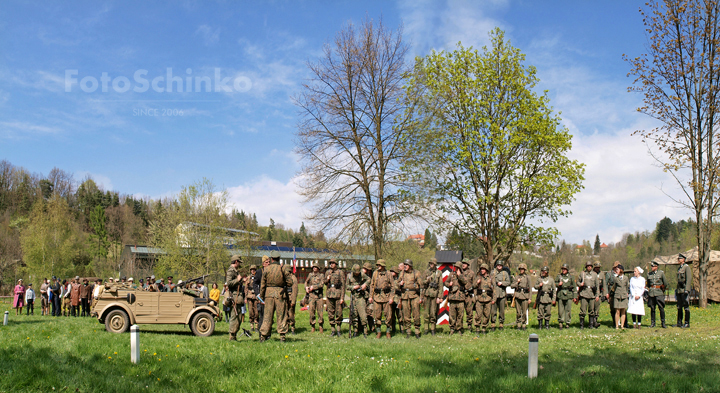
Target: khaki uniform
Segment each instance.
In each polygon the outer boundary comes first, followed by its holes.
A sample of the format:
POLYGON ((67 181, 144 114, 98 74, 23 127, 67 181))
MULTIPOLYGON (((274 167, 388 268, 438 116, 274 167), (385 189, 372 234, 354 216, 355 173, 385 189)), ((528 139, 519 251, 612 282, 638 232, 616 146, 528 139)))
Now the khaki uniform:
POLYGON ((235 267, 231 265, 226 272, 226 280, 233 302, 229 324, 229 336, 231 340, 235 340, 240 327, 240 322, 239 320, 241 309, 240 309, 244 302, 242 279, 239 273, 235 267))
POLYGON ((270 265, 263 269, 260 290, 260 297, 265 303, 263 316, 263 320, 260 331, 261 337, 269 338, 273 322, 273 313, 277 318, 278 324, 277 331, 283 339, 287 331, 287 320, 285 314, 287 310, 288 294, 286 288, 291 288, 293 283, 289 269, 280 265, 277 261, 273 260, 270 265))
POLYGON ((617 326, 615 318, 614 293, 612 289, 613 288, 614 280, 615 275, 611 269, 610 271, 606 272, 605 275, 604 285, 606 289, 606 295, 607 295, 610 312, 613 323, 613 326, 617 326))
POLYGON ((258 324, 257 297, 254 290, 253 286, 254 280, 254 276, 249 276, 244 279, 245 296, 245 300, 246 308, 248 315, 248 320, 251 324, 252 328, 255 329, 258 324))
POLYGON ((535 286, 538 291, 536 296, 537 310, 537 316, 540 327, 543 327, 543 321, 549 326, 551 315, 552 305, 556 300, 555 281, 549 276, 547 277, 539 277, 535 286))
POLYGON ((332 330, 336 326, 339 331, 342 321, 342 315, 343 309, 342 304, 344 300, 345 290, 345 276, 341 270, 336 268, 337 269, 329 269, 326 273, 327 299, 327 310, 329 323, 332 330))
POLYGON ((556 297, 558 305, 558 321, 560 326, 569 327, 571 320, 571 312, 572 302, 577 296, 574 278, 569 274, 562 274, 562 273, 557 276, 555 281, 557 289, 556 297))
POLYGON ((436 268, 431 267, 425 272, 423 283, 423 291, 422 293, 424 297, 425 307, 424 312, 426 325, 429 325, 430 331, 434 332, 437 323, 438 307, 436 300, 439 296, 439 294, 442 289, 442 272, 436 268))
POLYGON ((350 322, 351 330, 354 326, 354 330, 357 334, 361 331, 365 334, 367 334, 367 316, 366 311, 367 304, 366 299, 366 295, 369 291, 371 279, 366 274, 360 273, 359 275, 349 274, 347 278, 346 287, 350 292, 350 312, 350 322), (355 286, 361 286, 357 289, 354 289, 355 286), (361 289, 363 285, 365 285, 365 289, 361 289))
POLYGON ((392 295, 393 302, 390 306, 391 312, 391 325, 393 334, 398 326, 401 331, 404 329, 404 317, 402 313, 402 307, 401 290, 398 285, 399 281, 396 277, 393 277, 394 281, 394 285, 392 295))
POLYGON ((451 335, 456 331, 460 331, 462 334, 462 314, 464 310, 465 293, 463 289, 465 285, 465 283, 461 275, 456 274, 455 272, 451 272, 445 282, 445 285, 448 289, 449 318, 450 330, 451 335))
POLYGON ((684 319, 684 324, 689 326, 690 320, 689 297, 690 290, 692 289, 692 274, 690 266, 686 263, 684 263, 678 268, 677 279, 677 287, 676 291, 677 307, 677 325, 680 326, 683 318, 683 310, 685 314, 684 319))
POLYGON ((402 286, 398 285, 401 290, 402 308, 404 323, 404 330, 409 335, 413 323, 415 327, 415 334, 419 336, 421 323, 420 314, 420 296, 422 281, 420 273, 413 269, 409 272, 404 271, 399 274, 399 282, 403 282, 402 286))
POLYGON ((313 273, 308 274, 305 284, 306 292, 311 286, 313 289, 307 293, 309 294, 308 301, 308 309, 310 317, 310 325, 314 330, 317 321, 322 329, 324 324, 323 317, 324 312, 323 291, 324 281, 325 279, 321 272, 313 273))
POLYGON ((376 332, 379 334, 381 330, 381 326, 383 322, 382 317, 385 317, 384 323, 388 332, 390 331, 391 306, 389 303, 393 294, 394 281, 390 273, 386 270, 376 270, 371 280, 370 295, 374 303, 374 316, 376 332))
POLYGON ((652 270, 648 273, 646 283, 648 290, 648 305, 651 310, 651 326, 654 327, 656 319, 656 308, 659 308, 661 322, 665 328, 665 296, 664 291, 668 286, 668 284, 664 272, 659 269, 653 272, 652 270))
POLYGON ((600 326, 599 322, 600 306, 607 293, 606 283, 604 279, 604 275, 600 272, 595 272, 598 276, 599 288, 599 299, 595 301, 595 305, 597 312, 595 319, 595 328, 600 326))
POLYGON ((287 321, 288 326, 293 333, 295 330, 295 321, 296 305, 298 294, 298 280, 296 275, 291 273, 292 286, 289 289, 290 293, 289 294, 288 304, 287 321))
POLYGON ((527 323, 527 319, 528 303, 531 296, 531 281, 529 275, 525 274, 520 274, 511 286, 515 291, 515 300, 517 316, 516 321, 517 328, 525 328, 527 323))
POLYGON ((461 270, 460 274, 465 282, 463 289, 465 293, 464 307, 467 323, 468 330, 472 330, 473 318, 473 312, 475 304, 474 289, 474 284, 476 281, 476 274, 473 270, 468 267, 466 270, 461 270))
POLYGON ((579 316, 581 329, 584 325, 585 315, 588 315, 590 319, 590 325, 594 325, 594 319, 597 315, 598 311, 596 307, 595 298, 600 296, 599 276, 593 271, 583 271, 578 277, 580 308, 579 316))
POLYGON ((491 315, 492 303, 495 301, 494 290, 497 284, 489 274, 484 275, 486 276, 478 275, 478 283, 475 290, 475 315, 474 326, 477 332, 480 328, 484 334, 489 324, 491 315))
POLYGON ((507 298, 506 287, 510 286, 511 282, 511 278, 508 272, 504 270, 498 271, 495 267, 490 275, 495 286, 494 287, 493 295, 495 299, 495 303, 491 305, 491 318, 492 328, 495 328, 496 321, 499 322, 499 327, 502 328, 505 321, 505 308, 507 304, 507 298))

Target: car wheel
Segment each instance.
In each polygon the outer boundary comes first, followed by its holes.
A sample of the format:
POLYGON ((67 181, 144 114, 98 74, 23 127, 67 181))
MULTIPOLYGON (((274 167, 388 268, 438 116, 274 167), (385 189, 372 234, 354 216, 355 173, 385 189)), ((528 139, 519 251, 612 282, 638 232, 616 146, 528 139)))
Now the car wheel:
POLYGON ((191 324, 191 329, 193 333, 197 336, 205 337, 213 334, 215 326, 215 322, 213 317, 210 313, 204 312, 200 312, 193 317, 191 324))
POLYGON ((124 310, 120 309, 116 309, 109 312, 105 319, 105 324, 107 332, 118 333, 123 333, 127 331, 129 327, 130 323, 128 315, 124 310))

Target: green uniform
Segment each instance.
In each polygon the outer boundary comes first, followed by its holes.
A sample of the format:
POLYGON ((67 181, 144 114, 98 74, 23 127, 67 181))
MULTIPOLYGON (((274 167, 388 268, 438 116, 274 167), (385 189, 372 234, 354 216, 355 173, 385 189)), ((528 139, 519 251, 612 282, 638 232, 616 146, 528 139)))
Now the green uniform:
POLYGON ((689 327, 690 320, 689 299, 689 294, 692 287, 692 274, 690 266, 686 263, 684 263, 678 268, 677 279, 677 287, 676 291, 677 307, 677 325, 681 327, 683 316, 683 310, 685 314, 684 323, 689 327))
POLYGON ((509 273, 504 270, 498 271, 496 267, 493 271, 491 275, 495 287, 494 288, 493 295, 495 299, 495 303, 491 305, 491 318, 492 328, 495 328, 496 321, 499 322, 499 327, 502 328, 505 321, 505 309, 507 302, 507 298, 506 287, 510 286, 511 280, 509 273))
POLYGON ((629 278, 622 274, 614 277, 613 289, 614 295, 614 305, 616 309, 627 309, 628 305, 629 295, 629 278))
MULTIPOLYGON (((491 307, 495 300, 494 289, 496 287, 496 283, 490 275, 486 273, 484 276, 479 274, 476 281, 475 294, 475 313, 474 326, 476 331, 481 329, 483 333, 485 333, 490 321, 491 307)), ((502 301, 506 301, 503 298, 502 301)))
POLYGON ((388 334, 390 331, 390 324, 391 310, 389 302, 391 299, 394 285, 394 281, 390 273, 386 270, 376 270, 371 280, 371 298, 375 305, 374 310, 375 329, 379 336, 381 330, 381 326, 383 322, 383 314, 385 319, 384 321, 388 334))
POLYGON ((455 272, 451 272, 444 284, 448 289, 449 318, 450 332, 452 334, 457 331, 462 332, 462 315, 464 307, 465 294, 463 290, 465 283, 461 275, 457 275, 455 272))
POLYGON ((436 300, 439 296, 439 292, 442 288, 442 275, 441 271, 434 267, 429 267, 424 276, 423 292, 425 305, 424 314, 425 312, 425 321, 431 332, 434 332, 437 322, 438 307, 436 300))
POLYGON ((616 326, 617 324, 615 320, 615 314, 614 295, 613 288, 615 275, 613 271, 611 270, 605 273, 605 285, 611 317, 613 322, 613 326, 616 326))
POLYGON ((548 328, 550 323, 552 306, 556 299, 555 281, 549 276, 547 277, 539 277, 534 287, 538 292, 536 296, 537 310, 537 316, 540 328, 542 328, 543 322, 548 328))
POLYGON ((290 288, 285 289, 290 291, 289 293, 288 303, 287 322, 288 326, 294 334, 295 328, 295 319, 296 305, 298 294, 298 280, 295 274, 291 273, 292 285, 290 288))
POLYGON ((511 286, 515 291, 515 296, 514 294, 517 315, 516 322, 516 327, 521 329, 526 327, 527 321, 528 302, 531 296, 531 281, 529 276, 525 273, 518 276, 511 286))
POLYGON ((559 326, 569 327, 571 320, 571 310, 572 302, 577 296, 574 278, 569 274, 562 274, 562 273, 557 276, 555 281, 557 289, 556 297, 558 305, 558 318, 559 326))
POLYGON ((264 307, 263 320, 260 331, 261 337, 265 339, 269 338, 273 322, 273 313, 276 316, 278 323, 277 331, 283 341, 287 330, 287 320, 285 315, 287 310, 288 296, 288 288, 292 288, 292 282, 291 273, 287 266, 281 266, 277 260, 274 259, 263 271, 260 288, 260 297, 265 303, 264 307))
POLYGON ((404 322, 404 331, 409 335, 412 327, 414 324, 416 336, 420 334, 421 319, 420 318, 420 295, 422 280, 420 273, 411 268, 409 272, 405 271, 401 272, 398 279, 398 287, 401 291, 402 306, 402 310, 404 322))
POLYGON ((578 281, 579 290, 580 310, 579 316, 580 318, 580 327, 584 328, 585 315, 589 315, 589 324, 590 326, 594 325, 594 320, 597 315, 597 310, 595 300, 599 295, 599 276, 593 271, 588 271, 586 270, 579 274, 578 281))
POLYGON ((366 295, 369 290, 371 279, 365 274, 361 273, 359 274, 349 274, 347 278, 346 287, 350 292, 351 309, 350 324, 356 334, 362 332, 367 335, 366 295), (361 288, 365 284, 365 289, 361 288), (356 285, 360 288, 355 289, 356 285))
POLYGON ((236 336, 240 326, 239 318, 242 306, 244 303, 244 298, 242 288, 242 278, 236 268, 231 265, 226 272, 226 282, 233 302, 229 324, 229 336, 230 340, 236 340, 236 336))
POLYGON ((326 273, 327 299, 327 310, 329 323, 331 327, 331 330, 335 329, 339 332, 342 321, 342 313, 343 309, 342 304, 344 300, 345 290, 345 276, 341 269, 329 269, 326 273))
POLYGON ((324 324, 323 315, 324 311, 323 290, 325 277, 318 271, 317 273, 313 272, 308 275, 305 284, 306 292, 308 292, 308 301, 309 321, 313 331, 317 322, 322 330, 324 324))
POLYGON ((467 326, 469 330, 472 330, 473 324, 473 313, 475 304, 474 289, 475 289, 474 285, 476 281, 476 274, 473 270, 468 267, 467 269, 461 270, 460 274, 465 282, 464 289, 465 294, 464 307, 465 314, 467 322, 467 326))
POLYGON ((648 288, 648 305, 651 310, 651 327, 655 327, 656 315, 656 308, 659 309, 661 322, 664 328, 665 326, 665 295, 664 291, 668 285, 664 272, 658 269, 659 270, 649 272, 647 276, 646 284, 648 288))

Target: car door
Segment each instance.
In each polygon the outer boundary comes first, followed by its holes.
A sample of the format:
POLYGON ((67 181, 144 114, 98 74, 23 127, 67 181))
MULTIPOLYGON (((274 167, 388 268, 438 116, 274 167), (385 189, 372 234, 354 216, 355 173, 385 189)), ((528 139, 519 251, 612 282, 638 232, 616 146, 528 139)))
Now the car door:
POLYGON ((159 309, 160 321, 163 323, 184 323, 183 314, 183 309, 182 305, 183 301, 183 294, 174 292, 164 292, 159 295, 159 309))
POLYGON ((158 315, 158 292, 153 292, 140 291, 136 292, 135 313, 137 323, 149 323, 156 322, 158 315))

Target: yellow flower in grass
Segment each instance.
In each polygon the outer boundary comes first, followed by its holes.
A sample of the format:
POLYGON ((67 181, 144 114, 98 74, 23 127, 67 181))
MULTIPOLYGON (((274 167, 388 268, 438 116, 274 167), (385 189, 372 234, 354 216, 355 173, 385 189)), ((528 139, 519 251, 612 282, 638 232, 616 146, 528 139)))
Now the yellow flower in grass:
POLYGON ((108 356, 108 359, 112 359, 112 357, 108 356))
POLYGON ((175 346, 177 347, 175 348, 179 348, 179 344, 175 346))
POLYGON ((115 352, 113 353, 116 355, 119 353, 115 352))
POLYGON ((288 359, 290 357, 287 355, 285 355, 285 359, 288 359))

